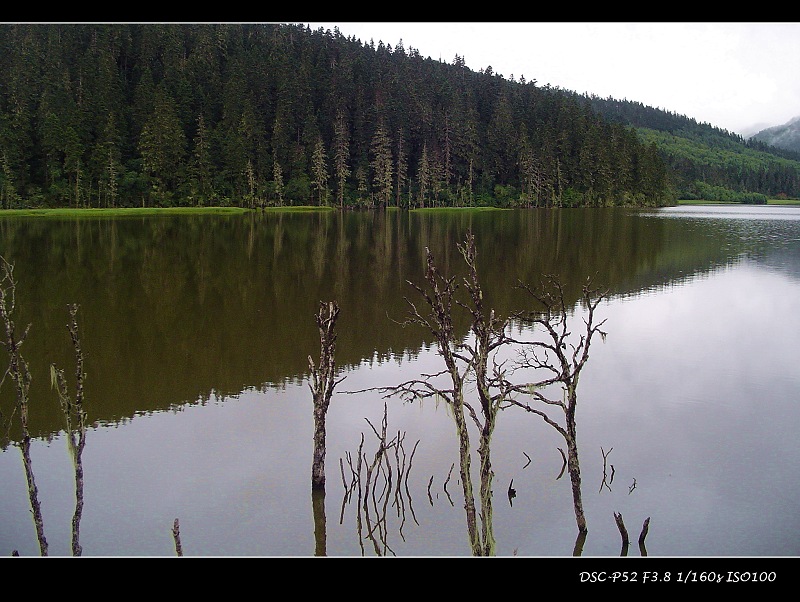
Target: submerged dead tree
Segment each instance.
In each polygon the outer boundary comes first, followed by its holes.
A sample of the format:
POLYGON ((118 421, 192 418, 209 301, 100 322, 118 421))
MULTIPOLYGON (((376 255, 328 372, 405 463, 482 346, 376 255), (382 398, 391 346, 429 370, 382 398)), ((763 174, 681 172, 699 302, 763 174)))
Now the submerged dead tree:
POLYGON ((311 356, 308 357, 311 377, 309 385, 313 395, 314 430, 314 443, 312 469, 312 489, 324 489, 325 485, 326 425, 326 415, 335 386, 344 378, 337 380, 335 376, 335 352, 336 340, 335 325, 340 311, 336 301, 320 302, 320 307, 315 317, 320 337, 320 352, 319 363, 315 364, 311 356))
POLYGON ((396 386, 378 388, 388 396, 398 395, 406 401, 421 400, 432 397, 443 399, 450 407, 455 424, 458 443, 460 481, 462 485, 469 543, 474 556, 489 556, 495 553, 492 508, 492 489, 493 473, 491 461, 490 445, 504 393, 496 388, 503 380, 497 366, 490 366, 497 348, 510 342, 506 335, 507 320, 499 319, 492 310, 486 310, 477 270, 477 255, 474 237, 470 231, 458 248, 467 265, 467 276, 463 279, 469 298, 467 302, 457 301, 455 294, 458 288, 455 276, 445 277, 436 266, 432 253, 426 247, 426 262, 425 287, 408 281, 424 300, 424 306, 418 307, 416 303, 406 298, 409 307, 408 316, 403 325, 421 326, 433 335, 437 344, 437 351, 445 366, 444 370, 435 374, 425 374, 396 386), (469 429, 470 418, 478 430, 479 482, 480 516, 476 507, 472 473, 472 453, 469 429), (454 333, 453 318, 454 305, 465 309, 471 316, 470 334, 463 341, 454 333), (475 407, 466 397, 467 386, 473 382, 479 403, 475 407))
POLYGON ((514 341, 523 346, 518 367, 547 375, 541 379, 523 384, 504 383, 504 387, 509 394, 522 393, 532 398, 534 404, 509 396, 510 403, 539 416, 563 436, 567 447, 567 467, 571 482, 574 511, 579 534, 584 534, 588 531, 583 508, 576 424, 577 392, 580 375, 589 357, 590 346, 595 333, 605 339, 606 333, 601 328, 605 320, 597 322, 595 314, 597 307, 605 297, 605 293, 595 288, 588 282, 582 287, 582 302, 585 309, 584 330, 575 341, 570 330, 570 310, 567 306, 562 284, 555 277, 548 277, 539 290, 527 285, 520 286, 539 304, 535 309, 517 316, 519 320, 543 331, 543 338, 530 341, 514 341), (551 417, 543 408, 558 408, 563 415, 563 424, 551 417), (561 390, 561 399, 556 399, 546 396, 553 386, 561 390))
POLYGON ((312 483, 312 507, 315 529, 315 556, 326 556, 325 482, 326 434, 326 415, 335 386, 344 379, 335 379, 335 354, 336 338, 335 327, 339 312, 339 307, 335 301, 326 302, 321 302, 315 318, 320 338, 320 357, 317 365, 309 354, 308 358, 311 378, 309 384, 313 398, 314 433, 313 438, 312 483))
POLYGON ((509 319, 498 317, 493 309, 487 310, 484 305, 483 291, 480 284, 477 268, 477 253, 473 233, 468 231, 464 244, 458 246, 467 266, 467 275, 464 279, 465 287, 469 294, 470 304, 459 303, 471 316, 471 337, 462 344, 464 352, 456 354, 467 364, 473 376, 480 409, 479 415, 469 403, 464 403, 480 433, 478 446, 482 527, 483 555, 494 555, 495 543, 493 532, 492 493, 493 472, 491 462, 491 451, 490 446, 498 415, 505 397, 505 391, 499 386, 503 381, 503 375, 499 366, 493 364, 491 371, 489 365, 494 359, 495 350, 511 342, 506 333, 509 319))
POLYGON ((9 363, 0 382, 0 386, 8 375, 14 383, 16 396, 16 405, 15 412, 18 412, 21 428, 21 440, 20 445, 28 489, 32 515, 42 557, 48 555, 48 544, 44 534, 43 519, 30 454, 30 435, 28 429, 28 394, 31 380, 31 376, 27 363, 19 351, 30 329, 30 323, 18 338, 13 317, 16 306, 16 283, 13 276, 13 265, 0 255, 0 325, 3 329, 1 344, 7 351, 9 358, 9 363))
POLYGON ((84 394, 83 386, 85 375, 83 369, 83 355, 76 316, 78 308, 76 304, 69 305, 70 321, 67 326, 74 349, 76 360, 76 387, 74 400, 69 394, 64 372, 51 364, 51 385, 57 389, 60 403, 66 422, 66 433, 69 451, 72 459, 75 472, 75 488, 76 504, 72 522, 72 550, 73 556, 81 556, 82 550, 79 541, 80 524, 84 502, 83 497, 83 475, 82 454, 85 446, 86 432, 86 413, 83 408, 84 394))

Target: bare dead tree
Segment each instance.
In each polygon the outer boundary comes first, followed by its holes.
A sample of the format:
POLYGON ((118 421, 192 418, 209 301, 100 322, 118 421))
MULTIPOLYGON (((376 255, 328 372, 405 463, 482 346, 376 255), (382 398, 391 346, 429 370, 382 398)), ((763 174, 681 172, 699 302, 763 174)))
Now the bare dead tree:
POLYGON ((16 306, 16 282, 13 275, 14 266, 7 261, 4 257, 0 256, 0 320, 3 330, 1 343, 8 353, 9 362, 0 383, 5 381, 6 376, 10 377, 14 384, 16 395, 16 406, 15 411, 19 413, 21 428, 21 440, 20 444, 32 513, 41 555, 48 556, 48 546, 44 533, 42 513, 30 455, 30 436, 28 428, 28 398, 31 376, 27 363, 21 354, 20 349, 30 329, 30 323, 18 338, 13 317, 16 306))
POLYGON ((470 230, 466 236, 465 243, 458 246, 467 266, 467 275, 463 280, 470 297, 470 304, 458 303, 471 314, 471 339, 462 344, 466 353, 458 353, 473 374, 480 407, 480 416, 475 412, 469 403, 464 403, 480 433, 478 447, 482 522, 483 555, 495 555, 495 542, 493 533, 492 500, 492 483, 494 474, 492 469, 490 444, 496 424, 497 417, 506 395, 505 388, 499 385, 505 382, 500 366, 493 364, 491 372, 489 366, 497 349, 510 343, 506 330, 509 322, 508 318, 499 318, 493 309, 487 310, 484 305, 483 291, 479 281, 477 266, 477 254, 474 236, 470 230))
POLYGON ((437 343, 437 350, 445 365, 445 370, 436 374, 423 374, 420 379, 413 379, 396 386, 379 389, 388 397, 398 395, 405 401, 423 400, 432 397, 441 398, 450 406, 455 424, 458 440, 460 474, 463 491, 469 542, 474 555, 482 555, 482 544, 478 530, 477 513, 474 498, 471 473, 471 451, 466 409, 464 401, 464 381, 466 377, 466 366, 460 365, 459 352, 461 345, 454 333, 452 314, 455 293, 458 287, 454 276, 446 277, 436 267, 432 253, 426 247, 426 271, 425 278, 428 290, 409 281, 410 285, 418 292, 425 302, 427 309, 419 309, 415 303, 406 297, 409 310, 407 319, 403 322, 403 326, 418 325, 430 331, 437 343), (439 378, 447 375, 450 379, 450 388, 437 382, 439 378))
POLYGON ((314 431, 314 441, 312 471, 312 489, 322 489, 325 485, 326 425, 326 415, 335 386, 344 379, 335 379, 335 353, 336 339, 335 326, 339 313, 339 307, 335 301, 326 302, 320 302, 320 306, 315 318, 319 330, 320 340, 320 354, 318 366, 315 364, 311 356, 308 357, 311 376, 309 387, 313 393, 314 431))
POLYGON ((80 524, 84 502, 83 495, 83 477, 82 454, 85 446, 86 436, 86 413, 83 408, 84 394, 84 384, 83 355, 76 316, 79 307, 75 304, 69 305, 70 321, 67 326, 74 349, 76 360, 76 388, 74 401, 70 396, 63 370, 57 368, 51 363, 51 385, 57 389, 60 403, 66 422, 66 435, 70 454, 73 462, 74 470, 76 504, 72 522, 72 550, 73 556, 81 556, 82 550, 79 541, 80 524))
POLYGON ((586 533, 587 529, 582 500, 576 426, 577 392, 581 373, 588 360, 590 347, 594 335, 599 334, 604 340, 607 333, 600 329, 606 320, 597 322, 595 314, 598 306, 605 297, 605 293, 592 287, 590 280, 582 287, 582 302, 585 309, 584 329, 575 343, 570 330, 570 309, 567 305, 562 284, 557 278, 549 276, 538 289, 523 284, 519 287, 526 291, 538 305, 534 310, 516 315, 519 320, 543 331, 543 338, 530 341, 514 341, 522 346, 517 368, 533 369, 534 373, 544 373, 545 377, 528 383, 516 384, 507 381, 503 384, 510 403, 538 416, 563 436, 567 447, 567 466, 571 481, 574 511, 579 532, 586 533), (545 409, 559 409, 563 415, 563 423, 559 423, 545 409), (554 399, 545 395, 554 387, 561 390, 561 399, 554 399), (514 393, 527 395, 532 401, 512 397, 514 393))
POLYGON ((505 331, 509 320, 497 317, 494 311, 485 309, 483 292, 478 278, 476 245, 472 232, 468 232, 464 243, 457 246, 467 265, 467 275, 462 279, 469 297, 466 303, 455 298, 458 287, 455 276, 445 277, 436 266, 432 253, 426 248, 425 287, 408 282, 424 300, 422 307, 405 297, 410 310, 402 326, 415 325, 428 330, 436 340, 438 353, 446 368, 437 374, 425 374, 396 386, 377 388, 387 396, 398 396, 407 401, 422 400, 433 397, 444 400, 450 407, 455 424, 458 439, 460 480, 462 485, 469 542, 474 556, 495 555, 495 543, 492 524, 492 472, 490 444, 505 392, 498 388, 504 381, 500 367, 494 363, 496 349, 510 342, 505 331), (479 436, 477 451, 479 458, 480 531, 471 470, 472 453, 469 430, 470 418, 477 428, 479 436), (470 333, 465 341, 455 336, 453 324, 454 305, 465 309, 471 317, 470 333), (469 383, 474 383, 479 405, 473 406, 466 398, 465 390, 469 383))

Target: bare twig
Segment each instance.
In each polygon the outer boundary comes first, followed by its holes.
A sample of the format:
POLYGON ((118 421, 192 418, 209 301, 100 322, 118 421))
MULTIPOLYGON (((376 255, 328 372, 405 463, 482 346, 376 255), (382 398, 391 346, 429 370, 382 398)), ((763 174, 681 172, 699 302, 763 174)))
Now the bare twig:
POLYGON ((63 371, 51 364, 51 383, 57 390, 61 406, 66 422, 66 433, 68 445, 75 469, 75 490, 76 504, 72 522, 72 550, 73 556, 79 556, 83 553, 79 541, 80 524, 84 502, 83 495, 83 475, 82 454, 85 446, 86 436, 86 413, 83 408, 84 394, 84 385, 83 356, 76 315, 79 307, 75 304, 69 305, 70 321, 67 326, 75 350, 76 364, 76 388, 74 401, 70 396, 63 371))
MULTIPOLYGON (((611 491, 610 483, 607 479, 607 459, 613 448, 610 448, 608 452, 605 452, 601 446, 601 453, 603 457, 603 477, 600 488, 601 493, 604 487, 611 491)), ((613 464, 612 467, 612 475, 611 479, 613 480, 613 464)))
POLYGON ((556 479, 557 480, 559 480, 563 475, 567 467, 567 459, 565 454, 562 448, 559 447, 558 449, 562 457, 562 466, 560 471, 556 479))

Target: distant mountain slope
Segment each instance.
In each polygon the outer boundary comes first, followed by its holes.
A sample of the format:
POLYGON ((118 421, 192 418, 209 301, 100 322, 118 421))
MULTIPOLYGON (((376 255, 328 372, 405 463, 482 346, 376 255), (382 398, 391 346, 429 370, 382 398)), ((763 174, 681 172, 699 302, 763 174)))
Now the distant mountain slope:
POLYGON ((783 125, 776 126, 765 129, 751 136, 751 139, 760 141, 769 145, 800 153, 800 115, 783 125))
POLYGON ((800 119, 796 119, 784 126, 769 129, 749 139, 707 123, 699 123, 692 118, 644 105, 639 102, 583 95, 593 110, 610 121, 634 128, 645 142, 655 144, 670 169, 672 184, 680 198, 698 198, 710 185, 738 193, 755 193, 772 197, 800 198, 800 119), (791 148, 785 144, 790 139, 795 140, 795 146, 791 148), (770 137, 760 135, 765 132, 775 132, 770 137), (784 142, 783 146, 775 142, 780 137, 784 142))

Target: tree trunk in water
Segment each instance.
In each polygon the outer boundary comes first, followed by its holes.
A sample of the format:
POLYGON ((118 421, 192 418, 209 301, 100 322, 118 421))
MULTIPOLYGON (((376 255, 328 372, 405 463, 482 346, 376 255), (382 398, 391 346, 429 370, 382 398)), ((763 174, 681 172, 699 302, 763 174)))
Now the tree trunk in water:
POLYGON ((478 451, 481 460, 480 469, 480 494, 482 514, 482 556, 495 556, 496 544, 493 529, 493 519, 492 490, 493 474, 490 455, 490 442, 494 427, 494 419, 487 417, 487 422, 481 434, 481 439, 478 451))
POLYGON ((312 488, 316 490, 320 489, 324 490, 325 484, 326 433, 326 407, 319 401, 315 399, 314 404, 314 423, 312 477, 312 488))
POLYGON ((323 489, 325 485, 325 479, 326 429, 325 424, 327 410, 335 387, 337 383, 335 379, 335 346, 336 342, 335 325, 339 312, 339 308, 336 302, 332 301, 327 303, 321 302, 319 310, 315 317, 320 336, 320 349, 319 366, 315 365, 311 356, 308 357, 311 376, 310 388, 313 396, 314 416, 314 443, 312 467, 312 489, 323 489))
POLYGON ((573 435, 567 438, 568 458, 568 470, 571 481, 574 509, 577 525, 580 532, 584 533, 588 531, 582 504, 581 481, 577 444, 573 435))
POLYGON ((454 396, 453 411, 459 443, 459 456, 460 476, 462 483, 469 540, 473 556, 482 556, 482 548, 477 523, 477 517, 472 486, 470 446, 468 430, 466 422, 460 388, 456 388, 456 392, 454 396))

